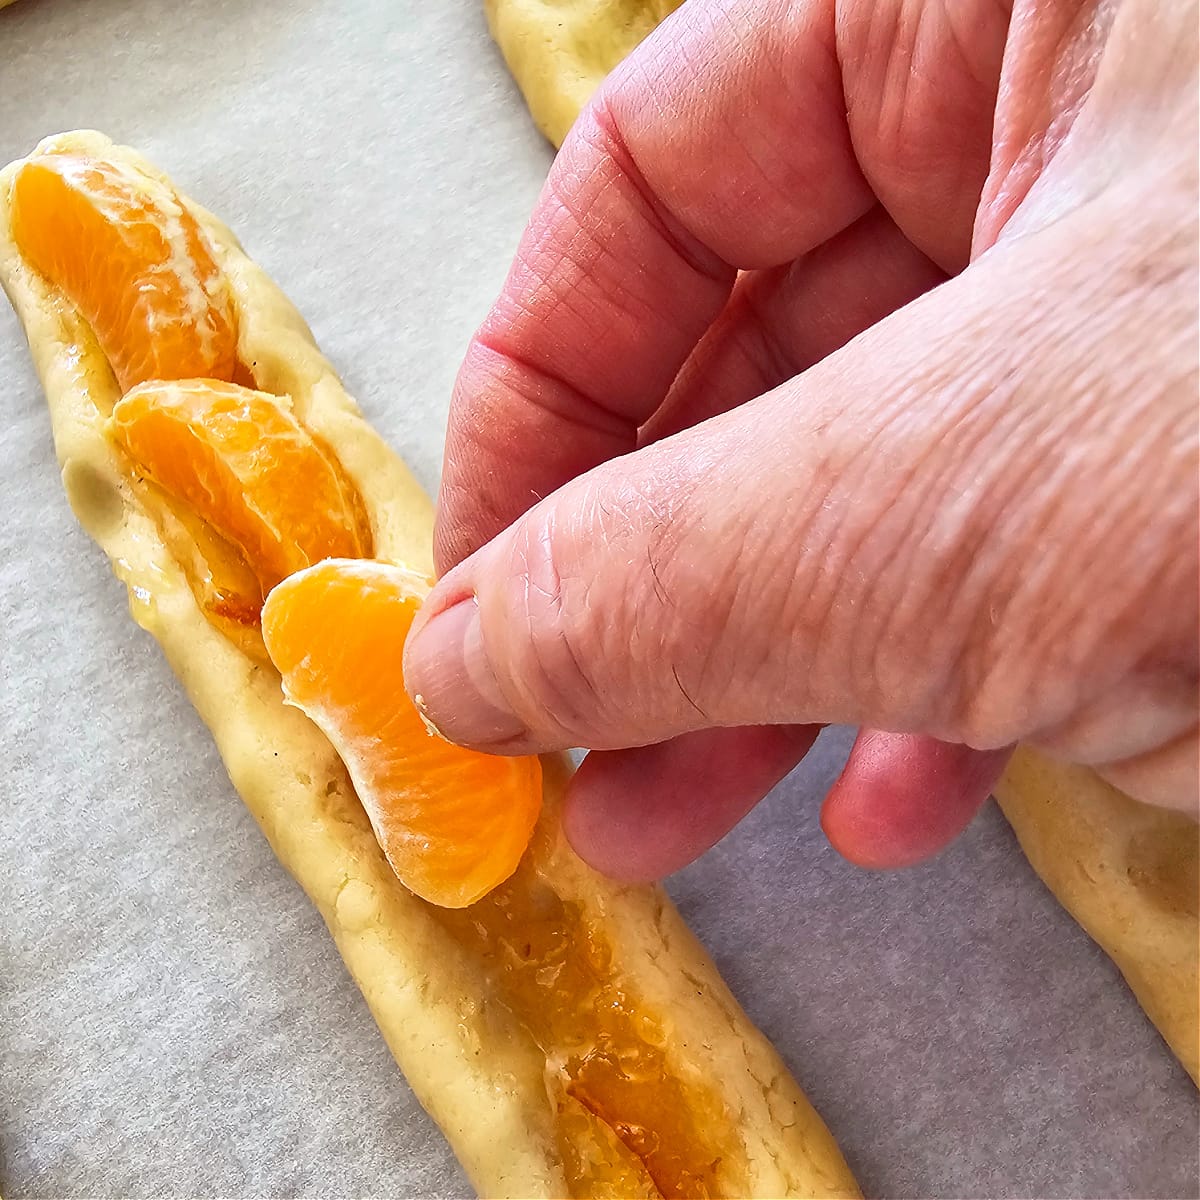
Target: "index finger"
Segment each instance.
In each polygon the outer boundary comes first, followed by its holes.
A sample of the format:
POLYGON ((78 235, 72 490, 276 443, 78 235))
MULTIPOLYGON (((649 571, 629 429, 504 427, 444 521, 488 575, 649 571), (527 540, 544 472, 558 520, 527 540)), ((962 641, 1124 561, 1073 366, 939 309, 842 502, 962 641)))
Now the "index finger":
POLYGON ((830 0, 790 3, 785 0, 690 0, 660 27, 609 80, 563 144, 500 296, 473 340, 458 379, 451 407, 436 539, 437 565, 443 572, 569 478, 635 446, 637 428, 657 409, 684 360, 724 304, 738 271, 790 262, 857 219, 874 201, 854 157, 847 127, 830 0))

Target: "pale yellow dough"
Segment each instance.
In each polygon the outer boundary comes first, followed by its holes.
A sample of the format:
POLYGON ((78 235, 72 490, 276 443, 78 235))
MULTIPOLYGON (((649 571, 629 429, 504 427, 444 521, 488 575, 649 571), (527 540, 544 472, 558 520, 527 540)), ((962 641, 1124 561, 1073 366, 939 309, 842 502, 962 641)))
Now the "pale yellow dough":
POLYGON ((1064 906, 1115 962, 1144 1009, 1193 1079, 1200 1084, 1200 874, 1200 830, 1190 817, 1141 805, 1109 785, 1087 768, 1061 765, 1025 748, 1019 750, 995 791, 998 800, 1033 867, 1064 906))
POLYGON ((683 0, 484 0, 489 27, 540 131, 557 147, 562 140, 602 79, 662 21, 681 4, 683 0))
MULTIPOLYGON (((23 261, 11 237, 8 204, 15 164, 0 174, 0 278, 26 330, 46 394, 65 487, 75 512, 129 588, 132 616, 158 640, 217 743, 232 780, 280 859, 318 907, 412 1088, 443 1130, 479 1193, 492 1196, 553 1197, 568 1192, 552 1135, 548 1083, 556 1067, 499 1003, 478 958, 463 949, 391 873, 336 754, 314 725, 282 703, 278 676, 245 657, 208 624, 149 516, 128 486, 102 433, 102 414, 118 397, 115 381, 88 327, 23 261)), ((659 888, 614 886, 591 873, 568 851, 559 834, 555 805, 567 772, 562 762, 549 762, 546 812, 533 847, 538 875, 560 896, 604 923, 617 969, 667 1034, 669 1067, 682 1079, 704 1081, 717 1089, 724 1113, 745 1154, 744 1195, 850 1197, 858 1190, 831 1136, 762 1035, 751 1026, 700 947, 659 888)), ((213 217, 195 206, 234 291, 242 356, 262 388, 292 396, 302 420, 333 447, 366 498, 379 556, 430 568, 431 505, 403 464, 364 421, 292 305, 213 217)), ((86 131, 53 138, 53 145, 126 159, 157 175, 140 157, 86 131)))

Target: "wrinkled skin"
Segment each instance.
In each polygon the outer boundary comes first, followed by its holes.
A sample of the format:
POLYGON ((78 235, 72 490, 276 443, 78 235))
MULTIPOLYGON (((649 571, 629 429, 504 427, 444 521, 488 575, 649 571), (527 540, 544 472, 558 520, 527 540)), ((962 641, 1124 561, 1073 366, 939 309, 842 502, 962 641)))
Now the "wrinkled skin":
POLYGON ((562 148, 503 291, 469 349, 454 395, 436 533, 441 580, 408 647, 405 682, 448 738, 503 753, 577 745, 595 748, 573 784, 564 821, 577 850, 601 869, 623 877, 656 877, 685 863, 721 837, 807 750, 821 722, 858 723, 864 731, 823 809, 825 830, 845 855, 868 866, 902 865, 932 853, 967 825, 1018 739, 1099 769, 1117 785, 1150 802, 1194 807, 1197 793, 1197 59, 1194 3, 961 0, 689 0, 607 83, 562 148))

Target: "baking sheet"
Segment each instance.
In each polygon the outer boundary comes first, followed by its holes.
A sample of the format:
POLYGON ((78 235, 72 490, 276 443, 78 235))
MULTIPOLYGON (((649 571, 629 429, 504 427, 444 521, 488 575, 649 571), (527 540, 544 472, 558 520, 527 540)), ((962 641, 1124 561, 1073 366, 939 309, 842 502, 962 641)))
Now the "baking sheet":
MULTIPOLYGON (((0 718, 8 764, 0 843, 0 1191, 5 1197, 466 1195, 469 1189, 440 1136, 412 1098, 314 912, 274 859, 226 780, 216 751, 151 642, 125 615, 124 591, 69 513, 57 476, 43 404, 15 318, 0 310, 0 718)), ((0 157, 11 160, 48 133, 87 124, 137 146, 228 222, 298 305, 373 422, 434 488, 449 388, 467 338, 498 286, 550 159, 488 39, 477 0, 257 0, 185 4, 132 0, 23 0, 0 14, 0 157)), ((830 731, 804 765, 723 845, 671 882, 671 891, 754 1020, 766 1031, 825 1116, 869 1194, 899 1196, 1197 1196, 1197 1096, 1105 959, 1037 882, 993 808, 936 864, 892 876, 864 874, 835 857, 817 829, 817 801, 848 749, 846 731, 830 731)))

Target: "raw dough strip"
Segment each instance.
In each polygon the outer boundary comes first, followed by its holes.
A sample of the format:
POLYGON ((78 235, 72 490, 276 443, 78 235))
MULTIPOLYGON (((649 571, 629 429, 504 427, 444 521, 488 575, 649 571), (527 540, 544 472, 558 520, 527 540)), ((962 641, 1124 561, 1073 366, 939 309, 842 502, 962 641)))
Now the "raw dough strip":
POLYGON ((1200 1085, 1200 828, 1185 815, 1144 806, 1112 787, 1087 768, 1059 764, 1025 748, 1019 749, 994 792, 1030 863, 1061 903, 1114 961, 1145 1011, 1191 1076, 1200 1085))
MULTIPOLYGON (((8 203, 15 163, 0 174, 0 279, 23 323, 46 394, 66 492, 82 525, 102 547, 129 590, 131 613, 159 642, 214 736, 232 780, 280 859, 318 907, 413 1090, 444 1131, 473 1183, 482 1194, 530 1197, 653 1192, 621 1136, 596 1116, 597 1104, 565 1071, 562 1048, 539 1045, 539 1036, 504 1001, 502 965, 494 945, 481 949, 454 919, 411 896, 389 870, 337 756, 314 725, 282 703, 278 676, 244 655, 210 625, 102 434, 103 415, 118 398, 116 384, 92 334, 71 306, 23 261, 11 236, 8 203), (625 1193, 582 1182, 598 1162, 624 1179, 625 1193)), ((549 761, 546 813, 522 869, 517 900, 559 912, 575 934, 599 937, 598 971, 633 1004, 662 1049, 662 1060, 699 1130, 725 1151, 712 1165, 712 1194, 850 1196, 858 1192, 833 1140, 766 1040, 753 1028, 663 893, 657 888, 615 886, 587 870, 565 847, 555 818, 566 769, 549 761)), ((230 281, 239 321, 239 353, 261 389, 292 395, 299 418, 332 448, 365 497, 379 555, 428 570, 432 508, 410 473, 360 416, 294 308, 216 219, 192 204, 230 281)), ((164 178, 135 154, 93 132, 51 138, 54 148, 119 158, 164 178)))
POLYGON ((560 145, 578 115, 604 77, 684 0, 483 0, 489 27, 540 131, 556 146, 560 145))

